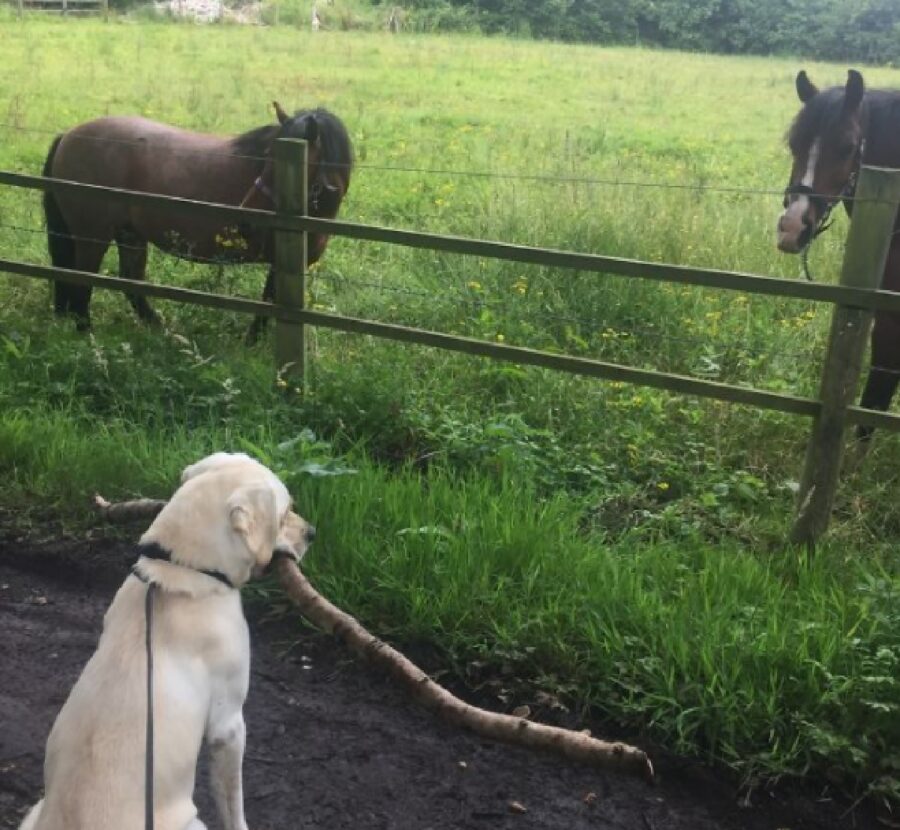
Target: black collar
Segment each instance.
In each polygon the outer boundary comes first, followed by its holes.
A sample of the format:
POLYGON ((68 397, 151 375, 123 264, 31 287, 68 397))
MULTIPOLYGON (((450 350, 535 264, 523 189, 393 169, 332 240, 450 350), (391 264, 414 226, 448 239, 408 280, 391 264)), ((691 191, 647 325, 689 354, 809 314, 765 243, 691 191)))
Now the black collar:
MULTIPOLYGON (((167 561, 177 565, 191 569, 215 579, 230 588, 235 587, 229 578, 220 571, 194 568, 179 562, 173 562, 171 552, 155 542, 137 544, 136 552, 139 557, 167 561)), ((146 583, 150 581, 133 566, 132 571, 137 577, 146 583)))

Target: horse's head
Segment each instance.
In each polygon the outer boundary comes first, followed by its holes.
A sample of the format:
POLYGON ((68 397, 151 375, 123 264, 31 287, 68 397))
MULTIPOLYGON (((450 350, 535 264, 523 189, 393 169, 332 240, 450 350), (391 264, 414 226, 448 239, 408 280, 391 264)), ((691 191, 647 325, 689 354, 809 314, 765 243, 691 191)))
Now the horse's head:
POLYGON ((349 137, 343 124, 336 116, 324 109, 303 110, 290 117, 278 103, 273 103, 280 126, 276 138, 288 138, 303 139, 308 142, 308 202, 310 215, 325 218, 334 218, 349 187, 352 166, 352 150, 349 137))
POLYGON ((824 227, 831 210, 838 201, 852 196, 864 150, 864 134, 862 113, 865 88, 861 74, 851 69, 845 86, 819 91, 808 78, 805 71, 799 71, 796 80, 796 91, 803 105, 789 130, 788 142, 793 158, 792 170, 784 198, 784 211, 777 222, 777 245, 782 252, 801 253, 824 227))

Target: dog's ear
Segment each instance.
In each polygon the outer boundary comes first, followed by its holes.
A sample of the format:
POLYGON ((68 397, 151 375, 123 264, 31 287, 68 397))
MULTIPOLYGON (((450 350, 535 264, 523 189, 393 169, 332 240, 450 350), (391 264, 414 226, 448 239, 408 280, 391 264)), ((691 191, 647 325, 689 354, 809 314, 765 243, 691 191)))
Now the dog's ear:
POLYGON ((233 493, 229 499, 227 506, 230 524, 233 531, 242 538, 255 563, 265 565, 268 561, 275 546, 278 532, 275 495, 269 486, 243 487, 233 493))

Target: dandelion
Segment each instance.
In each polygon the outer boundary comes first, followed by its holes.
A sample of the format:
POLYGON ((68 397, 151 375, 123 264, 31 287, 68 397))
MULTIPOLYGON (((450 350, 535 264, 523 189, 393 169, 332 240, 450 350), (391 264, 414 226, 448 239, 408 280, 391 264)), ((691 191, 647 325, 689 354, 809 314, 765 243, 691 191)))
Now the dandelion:
POLYGON ((498 333, 497 332, 496 337, 497 342, 503 343, 505 341, 505 337, 502 333, 498 333))
POLYGON ((670 486, 668 482, 664 481, 659 481, 656 486, 659 490, 664 492, 669 490, 670 486))
POLYGON ((473 280, 467 283, 467 287, 472 290, 477 291, 481 290, 482 286, 479 282, 473 280))

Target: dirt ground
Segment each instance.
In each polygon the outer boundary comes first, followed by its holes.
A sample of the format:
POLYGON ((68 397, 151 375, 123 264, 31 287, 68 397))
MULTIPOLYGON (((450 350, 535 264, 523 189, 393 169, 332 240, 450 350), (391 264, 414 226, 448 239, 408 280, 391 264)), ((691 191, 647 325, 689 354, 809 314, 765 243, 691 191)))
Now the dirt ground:
MULTIPOLYGON (((386 679, 358 663, 329 638, 300 629, 292 620, 268 620, 260 609, 250 610, 253 653, 250 695, 245 710, 249 735, 244 770, 246 812, 251 830, 318 828, 322 830, 428 830, 492 828, 663 830, 786 830, 883 827, 865 806, 850 810, 846 803, 794 789, 755 792, 749 806, 742 805, 733 781, 696 763, 652 751, 659 775, 657 786, 575 765, 539 753, 495 744, 441 723, 412 703, 386 679), (514 812, 510 803, 518 802, 526 812, 514 812)), ((54 717, 95 646, 104 613, 131 560, 130 546, 109 539, 33 541, 17 539, 0 527, 0 828, 16 828, 25 810, 41 794, 44 745, 54 717)), ((219 828, 202 774, 198 805, 211 830, 219 828)))

